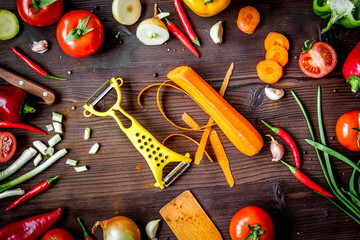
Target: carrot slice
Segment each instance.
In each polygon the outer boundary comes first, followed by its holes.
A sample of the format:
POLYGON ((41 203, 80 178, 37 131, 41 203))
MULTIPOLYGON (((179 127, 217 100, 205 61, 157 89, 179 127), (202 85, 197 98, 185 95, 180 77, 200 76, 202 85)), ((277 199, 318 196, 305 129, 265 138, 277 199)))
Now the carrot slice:
POLYGON ((260 21, 260 15, 256 8, 255 8, 251 6, 247 6, 245 7, 240 9, 237 22, 237 25, 240 30, 246 33, 251 34, 254 32, 260 21))
POLYGON ((266 52, 266 60, 273 60, 277 62, 283 67, 288 63, 288 52, 283 46, 279 45, 273 45, 270 49, 270 50, 266 52))
POLYGON ((265 50, 268 51, 270 50, 272 46, 276 45, 280 45, 284 47, 288 52, 289 48, 289 45, 290 47, 289 41, 283 34, 275 32, 270 32, 265 39, 264 43, 265 47, 265 50))
POLYGON ((218 135, 216 131, 215 130, 211 130, 210 137, 210 141, 215 153, 215 154, 220 166, 224 173, 227 181, 230 187, 233 187, 234 185, 234 180, 230 170, 229 162, 225 152, 224 148, 218 135))
POLYGON ((185 112, 184 112, 182 116, 182 120, 190 127, 194 130, 198 131, 202 131, 201 130, 200 126, 196 122, 190 115, 185 112))
MULTIPOLYGON (((207 124, 209 126, 205 128, 201 139, 200 144, 195 156, 195 164, 199 164, 203 156, 208 138, 211 130, 211 126, 214 124, 214 120, 210 117, 207 124)), ((220 90, 219 93, 222 96, 224 96, 225 92, 231 76, 234 66, 234 64, 232 63, 227 71, 220 90)))
POLYGON ((275 83, 279 81, 283 74, 283 69, 276 61, 272 60, 262 60, 257 66, 257 71, 259 78, 265 82, 270 83, 275 83))

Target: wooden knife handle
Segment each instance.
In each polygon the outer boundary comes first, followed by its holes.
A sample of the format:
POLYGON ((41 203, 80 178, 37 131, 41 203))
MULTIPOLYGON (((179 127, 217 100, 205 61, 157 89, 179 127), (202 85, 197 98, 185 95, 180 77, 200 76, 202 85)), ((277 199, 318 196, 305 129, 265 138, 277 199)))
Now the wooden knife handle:
POLYGON ((54 93, 48 89, 27 79, 20 76, 11 72, 0 67, 0 77, 14 86, 19 88, 43 99, 46 104, 53 104, 55 101, 56 97, 54 93))

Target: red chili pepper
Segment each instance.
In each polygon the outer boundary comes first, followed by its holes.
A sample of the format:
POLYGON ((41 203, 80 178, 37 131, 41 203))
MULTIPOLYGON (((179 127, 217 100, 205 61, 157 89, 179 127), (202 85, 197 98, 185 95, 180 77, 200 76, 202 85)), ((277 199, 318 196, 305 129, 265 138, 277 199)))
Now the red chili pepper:
MULTIPOLYGON (((176 25, 166 18, 164 18, 166 22, 166 24, 169 30, 185 45, 192 53, 199 58, 200 57, 199 54, 191 43, 189 39, 176 27, 176 25)), ((162 12, 160 8, 158 8, 159 12, 162 12)))
POLYGON ((60 80, 66 80, 68 79, 55 77, 49 74, 39 66, 27 57, 21 53, 13 47, 12 48, 12 49, 16 55, 17 55, 29 66, 38 73, 43 76, 49 78, 60 80))
POLYGON ((355 48, 351 51, 346 60, 343 66, 342 72, 344 77, 348 83, 349 82, 351 84, 351 88, 353 92, 357 92, 359 90, 360 86, 360 41, 355 48))
POLYGON ((199 40, 190 23, 180 2, 180 0, 174 0, 174 4, 182 25, 185 31, 189 37, 192 42, 199 46, 200 46, 200 44, 199 40))
POLYGON ((93 239, 89 234, 82 222, 80 218, 77 218, 78 221, 84 233, 85 240, 93 240, 93 239))
POLYGON ((7 207, 6 210, 7 211, 11 209, 25 201, 39 194, 49 188, 52 184, 59 176, 55 176, 55 177, 49 179, 39 184, 27 192, 27 193, 23 195, 7 207))
POLYGON ((284 140, 290 147, 292 151, 295 161, 296 168, 300 168, 301 162, 301 160, 298 148, 295 142, 289 134, 282 129, 277 127, 274 127, 264 121, 262 121, 267 127, 284 140))
POLYGON ((334 196, 321 187, 310 179, 310 178, 303 173, 297 168, 290 165, 283 161, 281 161, 283 164, 287 166, 295 177, 301 182, 305 185, 314 190, 324 195, 329 197, 334 198, 334 196))
POLYGON ((44 135, 48 134, 46 132, 28 124, 22 123, 14 123, 7 121, 0 121, 0 129, 1 127, 8 128, 25 129, 31 131, 39 133, 44 135))
POLYGON ((58 208, 57 210, 47 213, 35 216, 16 222, 0 228, 0 239, 32 240, 36 240, 55 224, 60 218, 62 214, 62 209, 58 208))
POLYGON ((26 93, 22 90, 18 88, 11 86, 0 86, 0 118, 6 121, 13 122, 20 122, 24 118, 26 114, 35 112, 35 108, 31 107, 26 99, 26 93))

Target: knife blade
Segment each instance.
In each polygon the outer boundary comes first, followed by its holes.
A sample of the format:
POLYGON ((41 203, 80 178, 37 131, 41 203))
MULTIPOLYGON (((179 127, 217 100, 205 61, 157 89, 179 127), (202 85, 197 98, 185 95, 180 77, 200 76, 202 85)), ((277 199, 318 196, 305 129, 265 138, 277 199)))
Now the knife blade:
POLYGON ((0 77, 12 85, 43 99, 46 104, 52 104, 54 103, 56 98, 55 93, 48 89, 42 86, 27 79, 7 70, 1 67, 0 68, 0 77))

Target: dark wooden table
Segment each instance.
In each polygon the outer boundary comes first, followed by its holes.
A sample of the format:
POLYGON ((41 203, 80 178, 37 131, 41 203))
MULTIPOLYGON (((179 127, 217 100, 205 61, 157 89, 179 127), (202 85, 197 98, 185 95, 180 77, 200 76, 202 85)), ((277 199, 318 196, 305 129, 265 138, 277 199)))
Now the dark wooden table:
MULTIPOLYGON (((205 157, 199 165, 193 165, 169 188, 162 190, 152 186, 154 178, 145 161, 122 132, 112 118, 83 117, 83 104, 101 84, 112 77, 122 77, 124 81, 122 106, 160 140, 173 133, 184 133, 200 141, 201 132, 187 132, 176 129, 163 118, 157 109, 155 89, 146 93, 143 99, 143 107, 137 106, 136 99, 141 89, 151 84, 165 81, 167 72, 181 65, 190 65, 218 91, 227 70, 232 61, 235 66, 225 98, 258 129, 263 136, 271 132, 259 121, 264 120, 282 127, 294 137, 302 154, 302 170, 315 181, 329 190, 315 152, 303 139, 311 138, 304 117, 290 93, 293 89, 303 102, 317 131, 316 103, 317 86, 322 86, 324 123, 329 146, 343 153, 355 161, 360 154, 347 150, 338 143, 335 133, 335 123, 342 114, 359 108, 359 96, 351 92, 341 73, 343 63, 348 53, 360 40, 360 29, 348 30, 338 26, 332 31, 332 43, 338 54, 338 64, 333 72, 321 79, 310 79, 299 70, 298 60, 304 41, 308 39, 319 39, 319 30, 327 23, 312 12, 312 1, 239 1, 233 0, 226 10, 212 18, 202 18, 185 8, 203 45, 198 48, 201 55, 199 60, 172 35, 166 45, 152 47, 143 45, 135 36, 136 28, 140 21, 152 16, 154 1, 141 0, 143 9, 139 22, 128 28, 133 35, 120 34, 119 38, 114 37, 121 28, 111 15, 111 0, 97 1, 66 0, 64 13, 74 9, 92 10, 101 20, 105 29, 105 39, 101 48, 92 56, 81 59, 70 57, 61 50, 55 36, 56 25, 41 28, 29 26, 20 19, 21 27, 18 36, 11 40, 0 42, 1 66, 53 90, 58 97, 54 105, 46 105, 34 96, 28 96, 36 105, 38 110, 28 122, 42 129, 51 122, 52 111, 62 113, 65 117, 63 140, 56 148, 67 148, 68 154, 44 172, 19 186, 26 190, 50 177, 61 175, 56 184, 50 189, 9 212, 3 211, 16 197, 0 200, 0 227, 30 216, 52 211, 58 207, 64 208, 63 218, 54 226, 67 229, 78 239, 82 239, 82 232, 76 218, 81 217, 89 228, 98 220, 103 220, 119 215, 129 216, 137 223, 142 232, 142 238, 146 239, 144 228, 148 221, 160 218, 159 209, 189 188, 218 228, 225 239, 230 239, 228 229, 231 218, 240 209, 246 206, 255 205, 265 209, 271 216, 275 224, 276 232, 275 239, 360 239, 360 228, 354 221, 325 198, 316 194, 296 180, 284 165, 272 162, 268 142, 257 156, 248 157, 237 150, 221 132, 220 136, 226 150, 236 185, 230 189, 218 164, 209 162, 205 157), (256 64, 266 56, 263 44, 266 35, 272 31, 284 33, 290 39, 289 63, 284 69, 284 77, 273 86, 286 90, 285 97, 279 101, 273 102, 263 95, 265 84, 256 75, 256 64), (247 35, 237 29, 236 20, 240 8, 249 5, 256 7, 261 15, 261 22, 253 35, 247 35), (15 46, 53 75, 70 78, 66 82, 43 78, 28 67, 11 51, 11 46, 15 46), (216 46, 209 37, 209 28, 219 20, 224 20, 224 43, 216 46), (42 55, 31 52, 29 42, 45 39, 50 43, 50 50, 42 55), (67 158, 79 160, 81 165, 87 165, 90 170, 77 174, 72 167, 65 164, 67 158), (102 146, 96 155, 88 155, 89 148, 96 142, 102 146), (92 136, 88 141, 82 140, 86 126, 92 128, 92 136)), ((161 97, 166 114, 178 124, 182 124, 181 114, 186 111, 200 123, 206 124, 208 116, 184 95, 171 89, 165 89, 161 97)), ((37 139, 46 142, 54 133, 45 136, 21 130, 11 130, 18 140, 18 148, 14 160, 37 139)), ((182 154, 189 152, 193 157, 197 148, 186 139, 174 138, 167 146, 182 154)), ((339 183, 346 188, 351 172, 350 166, 333 159, 339 183)), ((170 19, 182 28, 171 0, 159 2, 162 9, 171 13, 170 19)), ((159 239, 175 239, 174 234, 163 220, 159 230, 159 239)), ((18 15, 15 1, 1 0, 0 8, 10 10, 18 15)), ((16 177, 34 168, 30 162, 9 179, 16 177)), ((286 146, 285 160, 293 165, 292 151, 286 146)), ((99 228, 95 233, 96 240, 103 237, 99 228)), ((11 162, 2 164, 1 169, 5 169, 11 162)), ((1 80, 2 87, 9 84, 1 80)), ((208 144, 211 156, 215 157, 208 144)))

